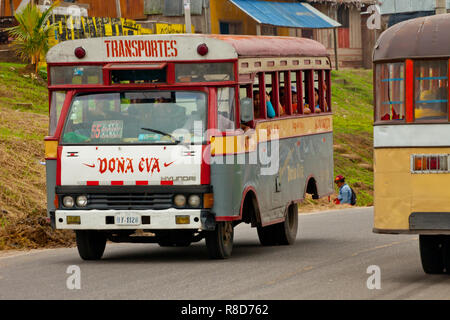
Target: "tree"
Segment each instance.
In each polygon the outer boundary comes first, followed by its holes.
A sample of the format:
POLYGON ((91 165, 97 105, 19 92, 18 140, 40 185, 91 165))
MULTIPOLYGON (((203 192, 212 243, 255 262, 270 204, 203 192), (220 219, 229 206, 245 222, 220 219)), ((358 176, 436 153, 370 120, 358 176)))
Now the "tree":
POLYGON ((47 22, 51 15, 52 10, 60 3, 57 1, 44 11, 42 13, 39 8, 31 3, 28 4, 21 12, 14 15, 19 25, 9 28, 8 29, 9 35, 14 38, 12 43, 22 60, 30 62, 35 68, 36 73, 41 56, 45 56, 49 49, 49 40, 50 36, 53 31, 53 26, 47 22))

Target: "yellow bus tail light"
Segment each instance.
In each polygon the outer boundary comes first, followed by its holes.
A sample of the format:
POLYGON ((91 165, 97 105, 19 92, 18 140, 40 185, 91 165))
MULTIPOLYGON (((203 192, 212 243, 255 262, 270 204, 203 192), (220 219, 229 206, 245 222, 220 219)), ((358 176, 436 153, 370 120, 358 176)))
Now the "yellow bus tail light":
POLYGON ((45 151, 45 159, 57 159, 58 140, 46 140, 44 141, 45 151))
POLYGON ((214 198, 212 193, 208 193, 203 195, 203 207, 206 208, 212 208, 214 204, 214 198))
POLYGON ((449 155, 412 155, 413 159, 412 164, 412 173, 421 173, 425 172, 430 173, 448 173, 449 163, 449 155))

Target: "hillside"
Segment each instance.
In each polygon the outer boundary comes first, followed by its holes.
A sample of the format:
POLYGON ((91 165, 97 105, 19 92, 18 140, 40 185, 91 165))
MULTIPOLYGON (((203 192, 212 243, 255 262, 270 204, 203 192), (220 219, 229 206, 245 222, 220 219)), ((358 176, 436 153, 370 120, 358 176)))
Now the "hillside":
MULTIPOLYGON (((45 167, 40 163, 44 160, 43 139, 47 132, 47 120, 48 96, 45 82, 34 78, 27 73, 20 64, 0 63, 0 249, 12 249, 66 246, 72 245, 74 240, 73 233, 69 231, 53 231, 46 221, 45 167)), ((356 70, 345 70, 332 73, 333 86, 332 95, 334 114, 335 174, 343 174, 358 194, 358 206, 372 205, 373 187, 372 166, 372 75, 370 71, 356 70)), ((326 199, 317 200, 307 199, 299 211, 307 211, 333 207, 334 205, 326 199)))

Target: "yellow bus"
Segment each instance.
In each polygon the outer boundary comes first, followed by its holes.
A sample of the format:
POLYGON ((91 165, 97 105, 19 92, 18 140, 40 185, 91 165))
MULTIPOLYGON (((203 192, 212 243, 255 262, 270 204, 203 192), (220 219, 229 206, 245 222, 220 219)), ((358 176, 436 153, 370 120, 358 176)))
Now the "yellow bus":
POLYGON ((380 37, 374 49, 374 143, 374 232, 394 234, 419 234, 419 243, 421 260, 424 272, 432 274, 450 272, 450 184, 450 137, 449 94, 448 78, 449 74, 450 40, 446 31, 450 29, 450 14, 443 14, 410 20, 397 24, 385 31, 380 37))

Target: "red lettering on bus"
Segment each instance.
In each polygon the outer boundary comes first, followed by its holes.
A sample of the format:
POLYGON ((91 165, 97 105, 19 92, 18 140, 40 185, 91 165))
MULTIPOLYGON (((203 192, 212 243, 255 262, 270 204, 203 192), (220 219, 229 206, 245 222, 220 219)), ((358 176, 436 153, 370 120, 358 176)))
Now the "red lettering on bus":
POLYGON ((114 158, 113 158, 109 160, 109 170, 111 173, 115 170, 115 166, 116 162, 114 158))
POLYGON ((124 173, 125 169, 125 160, 122 156, 121 159, 117 158, 117 172, 120 173, 124 173))
POLYGON ((168 46, 169 40, 164 40, 164 47, 165 57, 169 57, 168 52, 168 46))
POLYGON ((133 57, 137 57, 138 55, 138 51, 137 40, 132 40, 131 43, 131 45, 134 50, 133 57))
POLYGON ((112 40, 111 43, 112 57, 117 57, 118 55, 117 46, 117 42, 116 40, 112 40))
POLYGON ((159 45, 159 56, 162 57, 163 55, 163 45, 164 41, 162 40, 157 40, 157 41, 159 45))
POLYGON ((119 57, 123 57, 125 56, 124 49, 123 41, 121 40, 119 40, 119 57))
POLYGON ((125 53, 127 57, 133 57, 131 47, 131 40, 125 40, 125 53))
POLYGON ((178 53, 176 46, 176 40, 172 40, 171 42, 170 40, 171 49, 172 47, 173 51, 172 55, 173 57, 177 57, 178 53))
POLYGON ((110 40, 105 40, 104 43, 105 41, 107 52, 107 57, 110 57, 110 40))
POLYGON ((106 158, 100 159, 102 158, 98 158, 99 164, 99 171, 102 175, 105 171, 106 173, 107 167, 107 160, 106 158))
POLYGON ((153 57, 159 57, 157 50, 157 42, 154 40, 152 40, 151 43, 153 55, 153 57))
POLYGON ((145 43, 144 45, 143 41, 138 41, 138 49, 139 47, 138 53, 140 58, 142 55, 142 50, 146 49, 145 48, 145 43))
POLYGON ((127 173, 129 169, 131 172, 132 173, 134 173, 133 165, 132 163, 132 159, 128 158, 126 158, 127 164, 127 166, 125 172, 126 173, 127 173))
POLYGON ((152 57, 152 50, 150 41, 146 40, 148 41, 145 41, 145 53, 147 57, 152 57))

